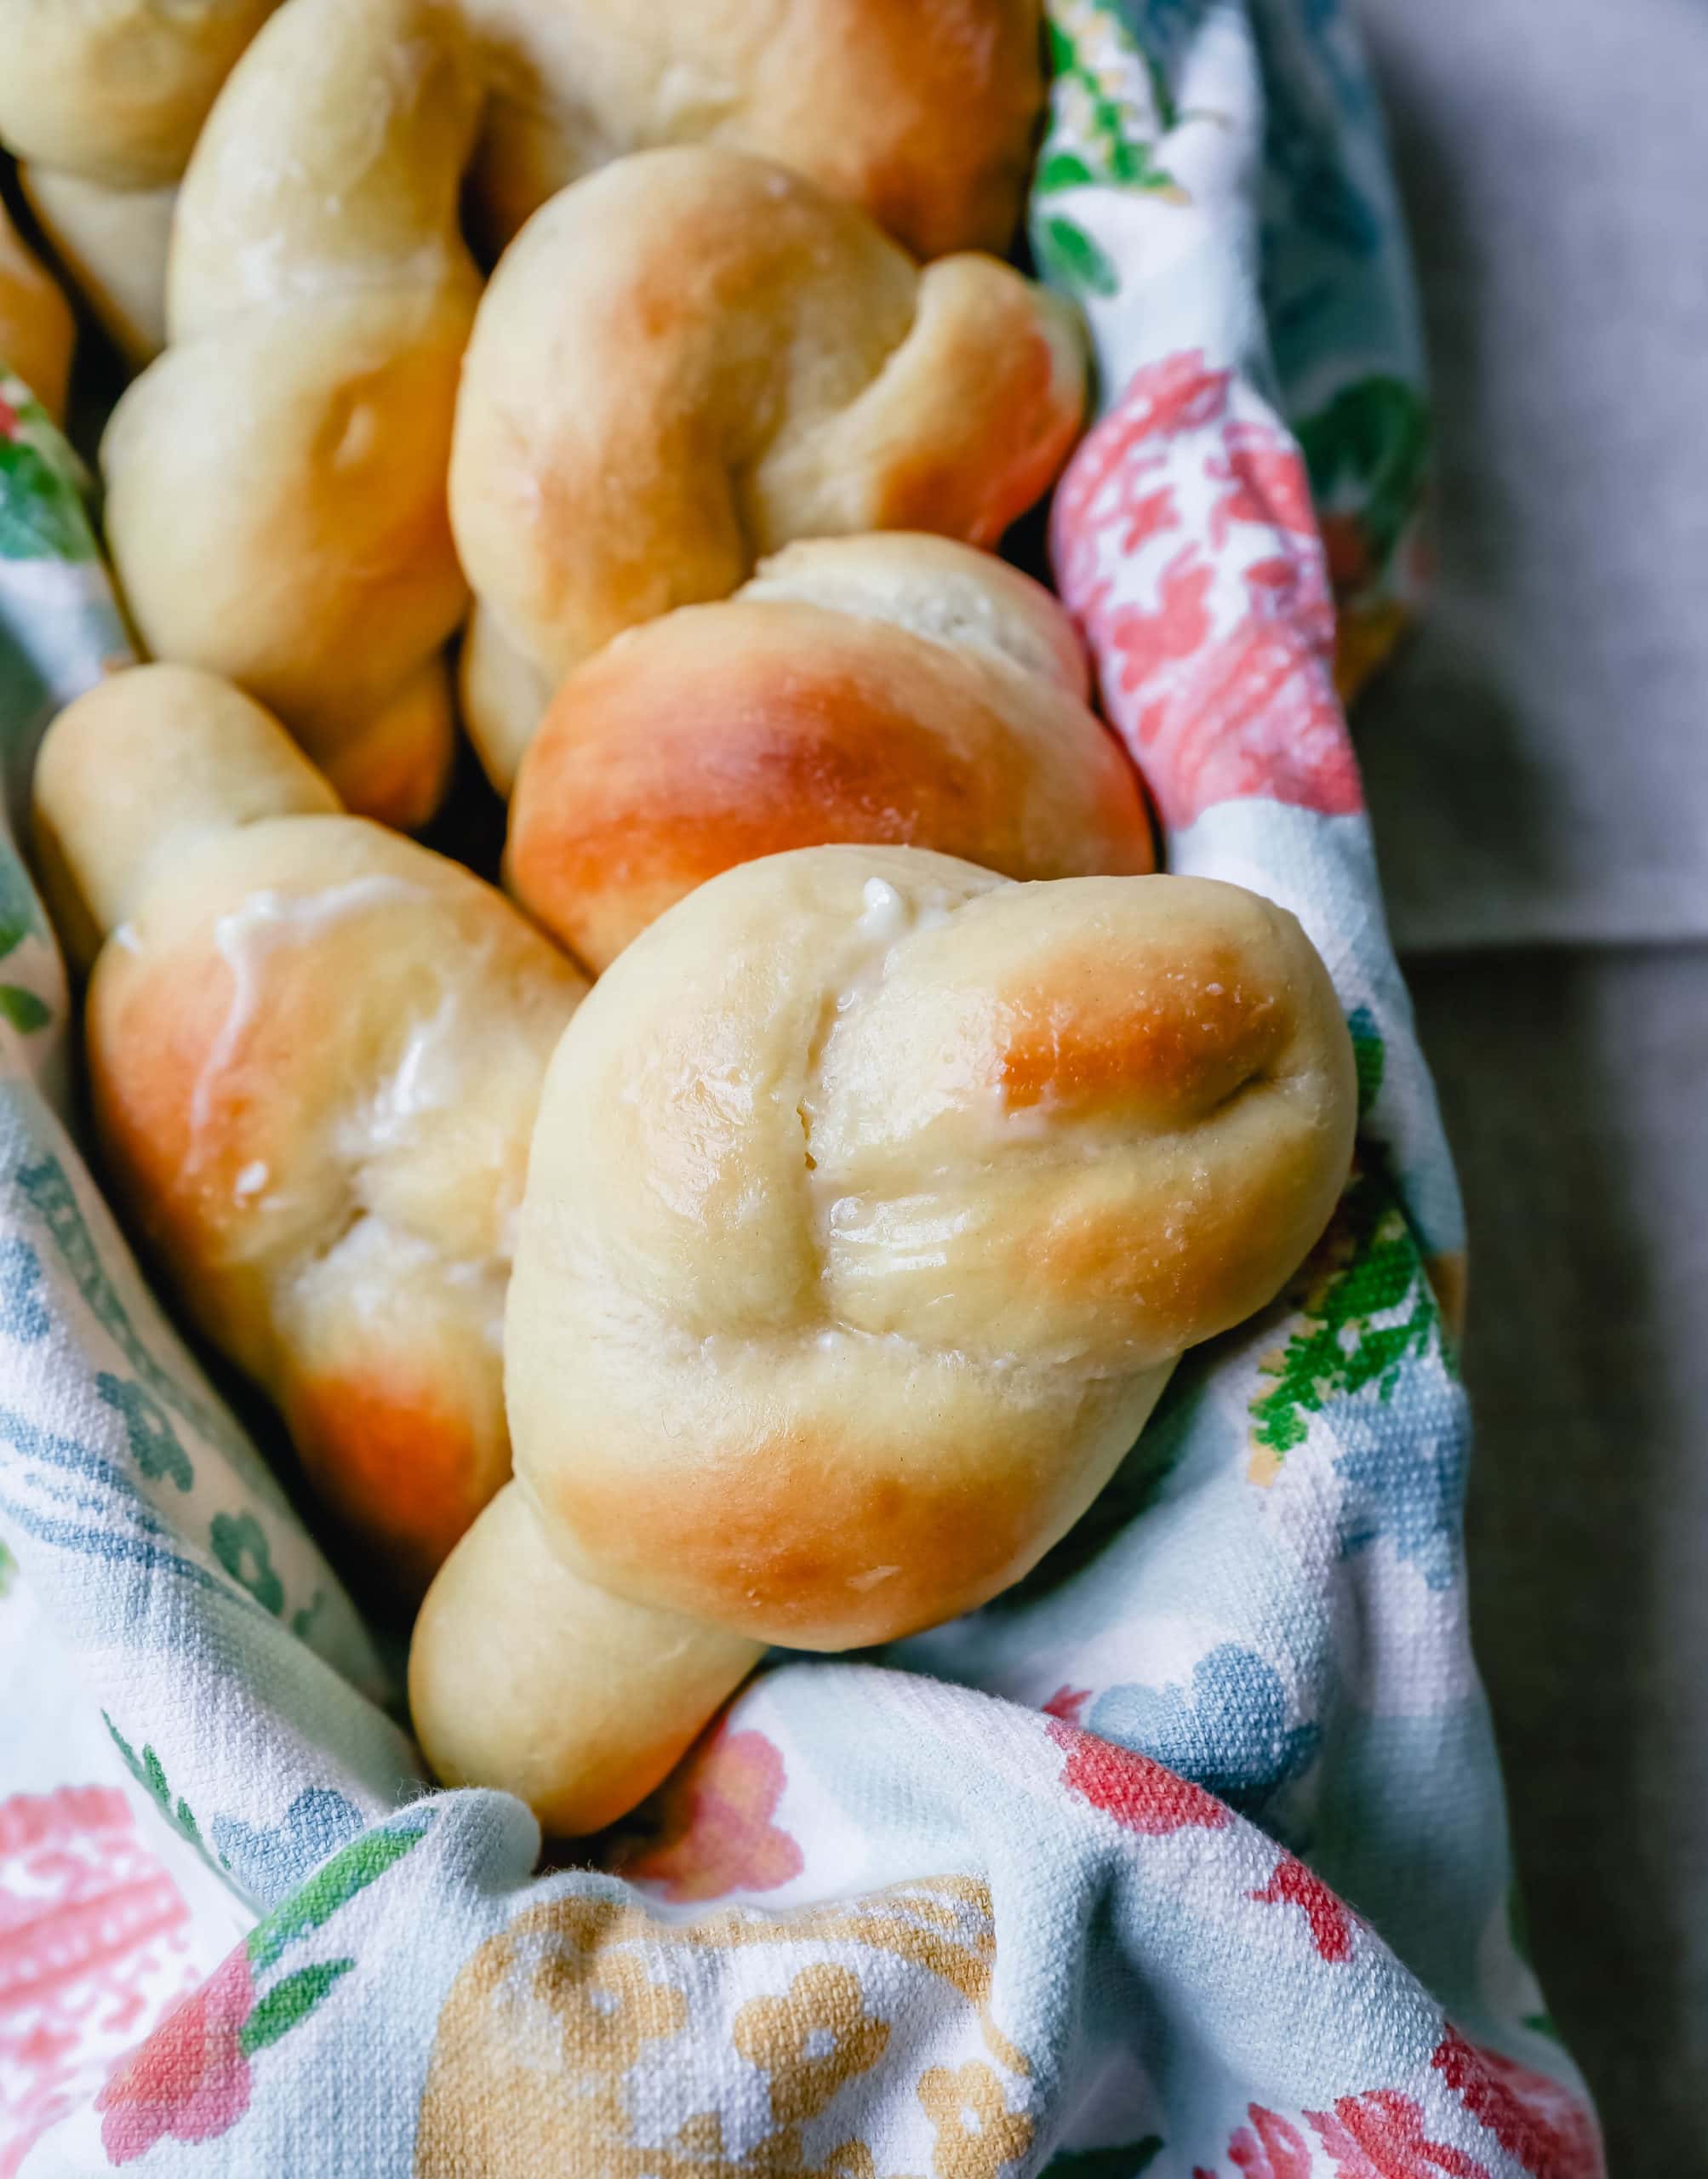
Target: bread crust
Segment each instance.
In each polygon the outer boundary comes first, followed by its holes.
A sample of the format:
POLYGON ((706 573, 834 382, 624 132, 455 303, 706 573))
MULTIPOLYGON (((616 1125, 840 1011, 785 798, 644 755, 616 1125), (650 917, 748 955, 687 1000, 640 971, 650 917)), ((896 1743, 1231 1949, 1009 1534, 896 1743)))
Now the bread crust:
POLYGON ((1130 760, 1082 701, 1086 668, 1067 618, 1047 591, 992 557, 940 538, 901 533, 801 543, 763 564, 757 578, 727 603, 684 609, 626 633, 568 677, 527 754, 512 803, 506 875, 515 895, 541 924, 596 973, 677 899, 724 869, 774 852, 839 841, 928 846, 1020 878, 1144 872, 1153 867, 1150 826, 1130 760))

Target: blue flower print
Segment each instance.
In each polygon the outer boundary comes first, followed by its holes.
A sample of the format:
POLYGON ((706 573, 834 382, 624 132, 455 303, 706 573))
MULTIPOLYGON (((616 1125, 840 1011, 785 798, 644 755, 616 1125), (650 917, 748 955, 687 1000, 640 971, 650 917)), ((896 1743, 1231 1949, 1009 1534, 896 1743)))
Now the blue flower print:
POLYGON ((1091 1710, 1086 1723, 1098 1735, 1151 1757, 1217 1795, 1242 1814, 1256 1815, 1282 1785, 1307 1769, 1321 1736, 1315 1723, 1288 1726, 1286 1694, 1279 1675, 1264 1658, 1237 1643, 1221 1643, 1195 1665, 1190 1687, 1122 1685, 1105 1690, 1091 1710))
POLYGON ((32 1245, 20 1238, 10 1238, 0 1243, 0 1333, 28 1345, 46 1337, 51 1328, 51 1321, 38 1293, 43 1276, 39 1259, 32 1245))
POLYGON ((290 1803, 278 1825, 256 1827, 229 1816, 214 1816, 211 1827, 214 1842, 222 1861, 254 1897, 266 1902, 282 1897, 335 1851, 360 1834, 366 1826, 359 1811, 343 1794, 326 1787, 301 1791, 290 1803))
POLYGON ((123 1417, 130 1450, 143 1474, 152 1481, 167 1477, 181 1490, 190 1490, 193 1478, 192 1468, 163 1408, 142 1386, 102 1371, 96 1379, 96 1391, 102 1402, 123 1417))
POLYGON ((1462 1402, 1443 1398, 1439 1427, 1428 1427, 1416 1412, 1400 1414, 1365 1402, 1335 1416, 1335 1433, 1340 1444, 1333 1467, 1345 1486, 1340 1516, 1340 1557, 1351 1559, 1384 1536, 1391 1538, 1399 1560, 1415 1565, 1431 1590, 1446 1589, 1456 1580, 1460 1563, 1459 1533, 1467 1454, 1465 1410, 1462 1402))

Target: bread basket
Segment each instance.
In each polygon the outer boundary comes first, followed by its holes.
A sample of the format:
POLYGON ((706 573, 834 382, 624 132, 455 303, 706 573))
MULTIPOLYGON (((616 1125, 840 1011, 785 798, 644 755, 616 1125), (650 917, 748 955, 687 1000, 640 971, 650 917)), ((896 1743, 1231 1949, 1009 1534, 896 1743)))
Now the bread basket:
MULTIPOLYGON (((76 1039, 64 970, 18 852, 0 855, 0 1535, 21 1572, 0 1614, 27 1609, 104 1740, 180 1909, 134 1935, 133 1997, 37 2099, 14 2168, 38 2179, 134 2163, 151 2172, 684 2179, 691 2174, 997 2179, 999 2174, 1587 2179, 1602 2169, 1595 2119, 1522 1954, 1494 1739, 1468 1643, 1460 1511, 1469 1421, 1454 1357, 1464 1242, 1453 1175, 1391 947, 1342 704, 1395 638, 1416 580, 1426 421, 1409 279, 1377 112, 1351 25, 1333 0, 1050 0, 1051 106, 1028 209, 1037 268, 1086 312, 1100 379, 1096 419, 1055 492, 1048 563, 1092 653, 1103 707, 1144 772, 1173 872, 1235 880, 1293 910, 1327 961, 1356 1044, 1362 1121, 1355 1173, 1328 1232, 1291 1290, 1263 1316, 1188 1357, 1116 1481, 1035 1574, 973 1616, 858 1658, 774 1657, 654 1799, 572 1866, 538 1875, 539 1829, 518 1801, 486 1791, 432 1795, 403 1723, 397 1645, 367 1626, 269 1465, 152 1298, 84 1160, 76 1039), (120 2056, 222 1954, 137 2053, 120 2056)), ((0 717, 14 829, 39 735, 57 708, 129 654, 75 458, 20 380, 0 375, 0 717)), ((0 2066, 56 2015, 54 1999, 0 1987, 0 2066)), ((87 1825, 130 1831, 104 1800, 87 1825)))

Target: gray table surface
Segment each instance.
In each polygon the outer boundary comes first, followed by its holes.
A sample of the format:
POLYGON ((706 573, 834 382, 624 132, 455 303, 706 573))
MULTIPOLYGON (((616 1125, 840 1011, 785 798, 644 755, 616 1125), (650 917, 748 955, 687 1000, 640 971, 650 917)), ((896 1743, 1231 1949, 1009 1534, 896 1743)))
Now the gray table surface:
POLYGON ((1700 2111, 1708 2079, 1708 4, 1681 0, 1362 0, 1417 246, 1439 424, 1441 582, 1429 625, 1360 712, 1358 731, 1391 904, 1466 1192, 1472 1253, 1467 1368, 1479 1425, 1469 1506, 1473 1621, 1499 1733, 1538 1972, 1602 2106, 1614 2179, 1708 2171, 1700 2111))

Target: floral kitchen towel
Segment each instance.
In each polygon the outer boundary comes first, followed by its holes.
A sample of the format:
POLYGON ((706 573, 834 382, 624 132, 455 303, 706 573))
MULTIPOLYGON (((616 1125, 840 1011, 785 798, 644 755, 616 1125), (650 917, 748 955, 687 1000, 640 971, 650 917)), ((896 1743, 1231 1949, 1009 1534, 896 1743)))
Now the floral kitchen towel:
MULTIPOLYGON (((1105 709, 1146 776, 1174 868, 1238 879, 1297 912, 1329 962, 1356 1041, 1363 1115, 1357 1168, 1332 1227, 1292 1290, 1260 1318, 1189 1358, 1126 1466, 1080 1527, 1019 1587, 974 1616, 859 1661, 779 1661, 750 1685, 662 1791, 581 1867, 536 1878, 537 1829, 506 1796, 425 1793, 384 1656, 254 1450, 156 1307, 77 1152, 51 1053, 65 1004, 49 946, 14 862, 16 987, 0 1117, 0 1533, 157 1838, 241 1933, 215 1970, 83 2099, 39 2114, 25 2174, 352 2174, 362 2179, 1591 2179, 1602 2170, 1595 2119, 1524 1962, 1489 1720, 1469 1650, 1460 1511, 1469 1430, 1452 1347, 1463 1259, 1456 1194, 1382 913, 1356 767, 1338 701, 1389 641, 1415 572, 1425 420, 1402 249, 1367 79, 1335 0, 1050 0, 1054 91, 1031 217, 1037 261, 1087 309, 1100 368, 1100 414, 1057 492, 1051 544, 1058 582, 1094 653, 1105 709)), ((86 551, 49 542, 17 462, 0 461, 0 698, 23 765, 41 712, 95 672, 119 638, 86 551)), ((134 2016, 146 2027, 182 1963, 165 1962, 134 2016)), ((43 451, 44 425, 18 401, 10 436, 43 451)))

